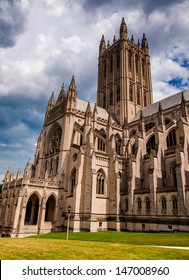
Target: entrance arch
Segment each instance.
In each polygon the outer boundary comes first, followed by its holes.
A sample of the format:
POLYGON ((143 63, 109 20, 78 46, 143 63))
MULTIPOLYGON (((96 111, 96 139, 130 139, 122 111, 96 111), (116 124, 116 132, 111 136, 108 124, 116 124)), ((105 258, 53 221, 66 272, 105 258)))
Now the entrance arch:
POLYGON ((55 199, 53 195, 50 195, 46 203, 45 221, 48 222, 54 222, 55 209, 56 203, 55 199))
POLYGON ((34 193, 29 197, 26 208, 26 212, 24 224, 27 225, 27 224, 30 225, 36 225, 38 221, 39 202, 39 199, 37 195, 35 194, 37 193, 34 193))

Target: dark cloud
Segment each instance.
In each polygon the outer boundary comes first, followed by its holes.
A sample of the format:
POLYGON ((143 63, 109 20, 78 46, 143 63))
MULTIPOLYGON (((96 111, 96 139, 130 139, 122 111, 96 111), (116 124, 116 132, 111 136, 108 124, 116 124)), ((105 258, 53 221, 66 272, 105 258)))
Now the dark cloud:
POLYGON ((0 47, 11 47, 15 45, 17 36, 21 33, 23 32, 26 18, 26 7, 23 7, 21 1, 19 0, 0 0, 0 47))
MULTIPOLYGON (((41 98, 37 100, 33 100, 33 99, 28 97, 10 96, 5 96, 0 98, 0 128, 1 132, 0 137, 0 143, 3 139, 4 135, 6 135, 8 131, 9 131, 22 123, 25 124, 28 129, 35 131, 40 131, 41 128, 43 124, 42 121, 43 121, 42 117, 45 112, 45 108, 47 104, 47 100, 44 99, 44 97, 39 97, 41 98)), ((14 142, 14 139, 11 140, 14 142)))
POLYGON ((48 100, 45 99, 44 96, 37 99, 35 99, 25 96, 25 97, 16 95, 12 96, 5 96, 0 98, 0 153, 1 157, 0 166, 1 173, 0 175, 5 174, 9 166, 16 172, 20 166, 23 172, 26 163, 29 157, 33 162, 33 158, 35 153, 35 144, 37 141, 38 137, 43 125, 44 116, 46 107, 48 100))
POLYGON ((106 5, 107 4, 111 5, 111 4, 115 2, 114 0, 95 0, 97 1, 90 0, 86 0, 84 4, 84 7, 87 8, 91 8, 91 9, 106 5))
POLYGON ((123 7, 129 8, 134 6, 141 2, 142 1, 136 0, 137 1, 129 0, 101 0, 103 1, 99 0, 94 1, 92 0, 85 0, 84 7, 86 10, 93 13, 94 11, 95 10, 104 8, 106 5, 107 11, 105 8, 103 11, 104 15, 105 14, 110 11, 115 12, 120 11, 122 8, 123 7))
MULTIPOLYGON (((149 14, 155 10, 165 10, 166 8, 175 4, 178 4, 178 0, 160 0, 156 1, 152 0, 144 0, 139 2, 143 2, 143 8, 145 13, 148 14, 149 14)), ((185 2, 184 1, 184 0, 180 0, 179 3, 185 2)))
MULTIPOLYGON (((147 15, 154 11, 155 10, 159 10, 166 9, 166 8, 175 4, 178 4, 178 0, 161 0, 157 1, 151 0, 134 0, 136 1, 130 0, 95 0, 97 1, 89 0, 85 0, 84 7, 87 11, 93 12, 95 8, 96 9, 101 9, 105 6, 106 6, 108 10, 113 12, 122 10, 122 8, 130 9, 137 8, 142 8, 145 14, 147 15)), ((181 3, 185 1, 186 0, 180 0, 179 3, 181 3)))

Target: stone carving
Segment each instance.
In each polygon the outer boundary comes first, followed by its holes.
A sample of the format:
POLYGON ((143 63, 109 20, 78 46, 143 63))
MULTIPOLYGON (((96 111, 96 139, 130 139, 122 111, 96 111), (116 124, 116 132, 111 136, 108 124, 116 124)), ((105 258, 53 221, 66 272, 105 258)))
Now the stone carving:
POLYGON ((61 128, 57 128, 59 129, 56 129, 52 137, 51 142, 51 152, 54 153, 59 152, 60 148, 61 138, 62 131, 61 128))

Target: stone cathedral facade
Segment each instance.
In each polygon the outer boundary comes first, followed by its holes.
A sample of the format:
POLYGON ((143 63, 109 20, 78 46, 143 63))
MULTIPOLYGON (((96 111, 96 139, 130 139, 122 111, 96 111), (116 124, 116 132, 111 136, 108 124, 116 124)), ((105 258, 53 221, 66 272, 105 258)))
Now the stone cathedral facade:
POLYGON ((70 230, 77 231, 98 231, 102 230, 131 231, 189 231, 189 89, 155 103, 153 103, 149 49, 148 42, 144 33, 141 41, 135 42, 133 36, 128 38, 127 27, 123 18, 120 27, 120 35, 118 40, 114 37, 112 45, 102 36, 99 49, 97 97, 97 104, 88 103, 78 98, 74 76, 66 93, 63 84, 56 102, 52 93, 46 111, 43 128, 38 138, 36 152, 33 163, 27 162, 22 178, 19 170, 16 176, 8 169, 4 181, 0 198, 0 231, 15 237, 21 237, 29 235, 66 230, 68 218, 68 209, 70 213, 70 230))

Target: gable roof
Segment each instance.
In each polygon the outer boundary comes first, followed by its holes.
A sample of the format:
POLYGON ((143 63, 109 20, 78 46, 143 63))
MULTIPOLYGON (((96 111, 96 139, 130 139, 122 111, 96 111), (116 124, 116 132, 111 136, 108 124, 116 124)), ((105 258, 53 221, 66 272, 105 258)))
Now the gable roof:
MULTIPOLYGON (((105 120, 108 120, 109 115, 107 111, 105 109, 98 106, 96 106, 97 110, 97 115, 100 119, 101 118, 105 120)), ((88 102, 85 101, 80 99, 77 99, 77 110, 81 111, 82 112, 86 112, 87 106, 88 106, 88 102)), ((92 113, 94 110, 95 105, 94 103, 90 103, 92 113)), ((113 122, 117 123, 117 122, 113 117, 112 115, 113 122)))
POLYGON ((189 89, 182 91, 166 98, 158 101, 139 110, 133 119, 134 122, 140 118, 141 110, 142 112, 144 117, 146 117, 154 114, 158 112, 159 108, 159 103, 161 103, 161 106, 163 110, 166 110, 172 107, 176 106, 180 104, 182 99, 182 92, 186 101, 189 101, 189 89))

